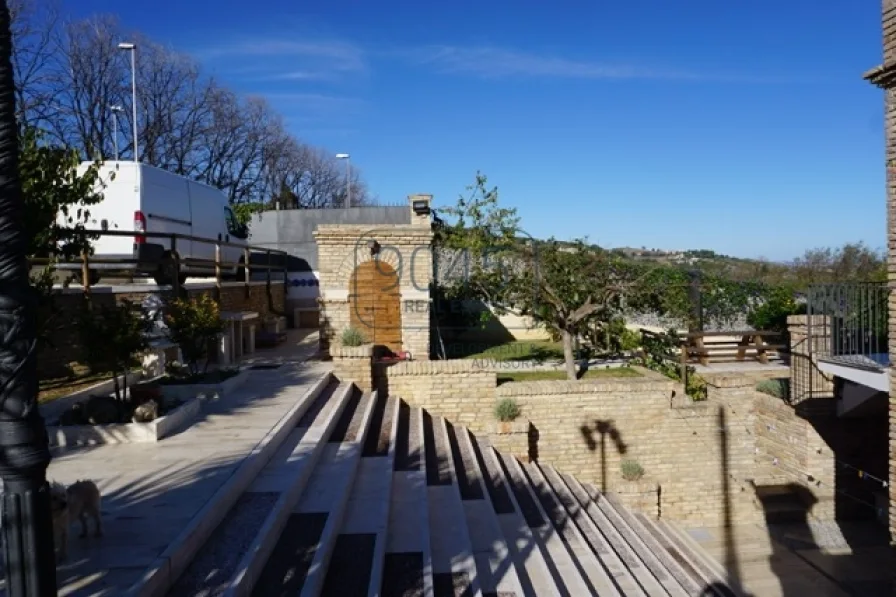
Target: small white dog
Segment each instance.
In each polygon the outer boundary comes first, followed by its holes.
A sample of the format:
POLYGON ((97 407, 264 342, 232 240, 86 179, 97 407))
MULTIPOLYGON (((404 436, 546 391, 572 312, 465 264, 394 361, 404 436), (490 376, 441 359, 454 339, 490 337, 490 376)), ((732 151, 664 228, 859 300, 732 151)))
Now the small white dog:
POLYGON ((95 483, 89 480, 79 480, 67 488, 56 482, 51 483, 51 505, 53 521, 55 546, 58 552, 58 561, 63 561, 67 558, 68 536, 68 528, 75 519, 80 520, 82 529, 80 537, 86 537, 88 533, 87 516, 93 517, 96 537, 102 536, 102 525, 100 512, 101 504, 101 495, 95 483))

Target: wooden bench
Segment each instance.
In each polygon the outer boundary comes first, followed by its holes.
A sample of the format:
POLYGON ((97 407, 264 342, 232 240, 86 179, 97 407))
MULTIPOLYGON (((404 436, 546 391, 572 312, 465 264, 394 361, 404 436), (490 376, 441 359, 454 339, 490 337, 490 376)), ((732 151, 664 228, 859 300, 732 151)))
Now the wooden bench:
POLYGON ((701 365, 707 365, 712 361, 714 356, 720 357, 724 353, 735 352, 735 361, 744 361, 749 351, 762 364, 768 363, 768 352, 787 349, 788 345, 780 344, 770 344, 765 339, 771 337, 780 337, 782 333, 774 331, 763 331, 747 330, 749 331, 693 332, 680 334, 681 340, 680 350, 682 363, 689 363, 695 357, 701 365))

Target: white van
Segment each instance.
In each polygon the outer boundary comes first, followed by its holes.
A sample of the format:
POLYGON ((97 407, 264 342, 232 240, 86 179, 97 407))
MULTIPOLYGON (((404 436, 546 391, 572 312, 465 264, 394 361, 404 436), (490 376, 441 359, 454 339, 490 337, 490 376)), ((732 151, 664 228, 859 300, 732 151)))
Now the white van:
MULTIPOLYGON (((214 240, 219 239, 239 246, 221 246, 221 262, 235 264, 222 270, 226 275, 241 275, 249 232, 247 227, 238 223, 223 191, 149 165, 126 161, 110 161, 102 164, 100 171, 103 199, 100 203, 88 207, 90 214, 86 227, 90 229, 132 231, 135 235, 119 236, 101 236, 93 242, 95 258, 132 260, 129 264, 90 264, 90 283, 96 284, 104 272, 128 270, 132 273, 151 275, 159 285, 171 284, 176 276, 182 284, 187 277, 214 276, 215 244, 176 238, 173 244, 170 238, 148 236, 142 233, 168 233, 214 240), (175 251, 180 263, 180 270, 176 271, 175 251), (205 264, 194 260, 208 260, 205 264)), ((80 270, 79 264, 66 264, 62 269, 80 270)), ((84 161, 78 169, 82 173, 93 163, 84 161)))

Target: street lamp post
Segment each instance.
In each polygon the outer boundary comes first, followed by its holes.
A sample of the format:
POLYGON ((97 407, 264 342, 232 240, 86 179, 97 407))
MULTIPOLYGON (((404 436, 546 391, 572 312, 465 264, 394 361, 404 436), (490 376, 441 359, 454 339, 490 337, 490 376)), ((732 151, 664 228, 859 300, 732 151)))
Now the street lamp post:
POLYGON ((122 106, 116 105, 111 105, 110 109, 112 113, 113 123, 113 139, 114 157, 115 161, 119 161, 118 136, 118 114, 124 111, 123 110, 122 106))
POLYGON ((0 240, 0 474, 3 484, 0 512, 2 516, 3 554, 6 578, 5 594, 9 597, 55 597, 57 592, 50 491, 45 472, 51 460, 48 435, 37 404, 38 380, 36 341, 36 298, 29 282, 29 268, 26 256, 28 244, 21 182, 18 165, 18 142, 12 61, 11 21, 8 3, 4 0, 0 5, 0 229, 2 233, 0 240))
POLYGON ((351 206, 351 175, 350 158, 350 154, 344 153, 340 153, 336 155, 336 159, 341 159, 346 161, 346 187, 347 185, 346 193, 347 197, 345 207, 348 208, 351 206))
POLYGON ((139 162, 138 141, 137 108, 136 73, 136 44, 127 42, 123 42, 118 45, 119 49, 130 52, 131 66, 132 90, 132 108, 133 130, 134 161, 139 162))

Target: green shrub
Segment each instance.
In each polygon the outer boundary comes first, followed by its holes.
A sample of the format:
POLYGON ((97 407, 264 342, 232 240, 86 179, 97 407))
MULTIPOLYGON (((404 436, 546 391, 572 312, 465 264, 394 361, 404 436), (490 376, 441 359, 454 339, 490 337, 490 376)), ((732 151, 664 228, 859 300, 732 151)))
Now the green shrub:
POLYGON ((778 331, 782 333, 787 332, 787 317, 791 315, 804 314, 806 310, 806 305, 797 303, 791 290, 783 287, 777 287, 769 290, 765 300, 749 312, 746 319, 747 324, 758 330, 778 331))
POLYGON ((515 400, 511 398, 504 398, 498 402, 495 408, 495 415, 498 420, 502 422, 510 422, 519 417, 521 413, 521 409, 515 400))
POLYGON ((789 379, 785 378, 778 378, 774 379, 767 379, 760 382, 755 386, 756 390, 781 399, 785 399, 789 398, 789 379))
POLYGON ((128 370, 140 364, 137 355, 149 345, 145 335, 152 323, 139 306, 125 300, 113 305, 96 305, 86 304, 77 321, 77 328, 85 362, 93 373, 111 373, 114 380, 114 388, 116 399, 120 400, 126 395, 128 370), (118 376, 124 376, 124 388, 119 388, 118 376))
POLYGON ((356 347, 361 346, 367 342, 362 332, 352 327, 344 329, 341 335, 341 339, 343 346, 350 347, 356 347))
POLYGON ((628 481, 636 481, 642 478, 645 472, 642 466, 637 461, 631 460, 624 460, 621 464, 621 470, 623 478, 628 481))
POLYGON ((170 340, 178 345, 191 374, 195 376, 200 373, 199 362, 206 359, 204 371, 208 368, 209 347, 224 330, 224 323, 220 316, 219 306, 213 298, 207 295, 203 295, 197 298, 185 299, 179 298, 169 302, 166 307, 164 319, 167 328, 166 332, 170 340))

